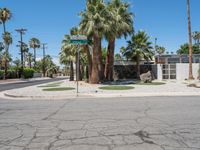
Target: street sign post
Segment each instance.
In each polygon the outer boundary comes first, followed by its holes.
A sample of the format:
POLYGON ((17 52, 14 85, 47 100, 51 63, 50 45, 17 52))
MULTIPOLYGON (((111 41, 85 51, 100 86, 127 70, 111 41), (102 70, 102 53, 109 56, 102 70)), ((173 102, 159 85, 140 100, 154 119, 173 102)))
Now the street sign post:
POLYGON ((81 35, 73 35, 75 36, 71 36, 70 39, 70 43, 76 45, 78 45, 78 49, 77 54, 78 55, 77 58, 77 66, 76 73, 77 87, 77 95, 78 97, 79 90, 79 86, 78 82, 79 78, 79 69, 80 71, 79 67, 80 55, 80 50, 79 52, 80 46, 80 45, 84 45, 88 44, 87 36, 81 35))

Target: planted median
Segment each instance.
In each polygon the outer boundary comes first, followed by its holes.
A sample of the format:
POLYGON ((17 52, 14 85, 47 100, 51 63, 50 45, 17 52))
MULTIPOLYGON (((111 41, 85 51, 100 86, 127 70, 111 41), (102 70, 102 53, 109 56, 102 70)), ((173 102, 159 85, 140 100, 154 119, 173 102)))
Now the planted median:
POLYGON ((68 87, 61 87, 57 88, 51 88, 43 89, 43 91, 63 91, 74 90, 76 88, 68 87))
POLYGON ((135 88, 131 86, 123 86, 117 85, 113 85, 111 86, 105 86, 99 87, 99 89, 106 90, 130 90, 135 88))

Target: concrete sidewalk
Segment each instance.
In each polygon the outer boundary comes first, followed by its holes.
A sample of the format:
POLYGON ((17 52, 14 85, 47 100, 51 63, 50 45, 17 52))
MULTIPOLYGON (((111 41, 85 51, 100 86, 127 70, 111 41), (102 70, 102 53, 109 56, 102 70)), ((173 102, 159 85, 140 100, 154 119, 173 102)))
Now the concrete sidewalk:
MULTIPOLYGON (((199 81, 191 81, 193 82, 185 81, 162 81, 166 83, 167 84, 162 85, 144 85, 130 84, 126 86, 133 86, 134 88, 135 89, 127 90, 121 90, 123 91, 115 90, 102 90, 98 88, 102 86, 107 86, 102 84, 98 85, 94 85, 88 84, 84 82, 79 82, 79 90, 78 97, 81 98, 89 98, 118 97, 128 97, 159 96, 200 96, 200 88, 190 87, 187 86, 191 84, 200 85, 199 81)), ((39 87, 39 85, 35 86, 33 86, 11 90, 6 91, 0 94, 1 97, 19 98, 22 99, 22 98, 29 99, 64 99, 77 98, 77 96, 76 89, 67 91, 56 91, 52 92, 48 91, 44 91, 42 90, 46 87, 39 87)), ((64 80, 62 84, 58 87, 71 87, 76 88, 76 82, 74 81, 72 82, 64 80)), ((50 82, 53 83, 58 83, 56 82, 50 82)), ((43 84, 41 85, 45 85, 47 84, 43 84)))

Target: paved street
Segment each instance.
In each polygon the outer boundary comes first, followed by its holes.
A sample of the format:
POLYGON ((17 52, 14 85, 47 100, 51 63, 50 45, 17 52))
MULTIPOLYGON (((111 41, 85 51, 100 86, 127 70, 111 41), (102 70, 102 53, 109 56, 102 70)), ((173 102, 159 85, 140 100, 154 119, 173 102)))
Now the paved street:
POLYGON ((48 100, 0 100, 0 150, 200 150, 200 97, 147 97, 145 98, 118 98, 90 99, 56 100, 46 101, 48 100))
POLYGON ((37 80, 29 81, 24 80, 24 81, 13 83, 8 83, 4 82, 6 83, 1 83, 0 86, 0 92, 2 91, 9 90, 13 89, 22 88, 35 85, 47 83, 57 81, 63 80, 68 78, 53 78, 51 79, 43 79, 45 80, 41 79, 37 80))

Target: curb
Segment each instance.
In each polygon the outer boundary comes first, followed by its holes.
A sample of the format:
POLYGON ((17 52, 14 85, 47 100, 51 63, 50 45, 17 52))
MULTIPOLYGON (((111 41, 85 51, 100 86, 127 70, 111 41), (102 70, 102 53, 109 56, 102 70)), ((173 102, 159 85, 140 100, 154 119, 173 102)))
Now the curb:
POLYGON ((18 99, 20 98, 25 99, 50 99, 55 100, 68 99, 85 98, 91 99, 92 98, 120 98, 118 97, 123 98, 140 97, 160 97, 167 96, 171 97, 175 96, 186 96, 184 97, 191 96, 200 96, 200 93, 157 93, 159 94, 152 93, 148 93, 132 94, 134 95, 128 94, 129 95, 121 94, 118 95, 114 94, 96 94, 98 95, 90 94, 79 94, 78 96, 74 95, 60 96, 30 96, 16 95, 5 93, 2 94, 6 97, 5 98, 11 97, 9 98, 18 99))

